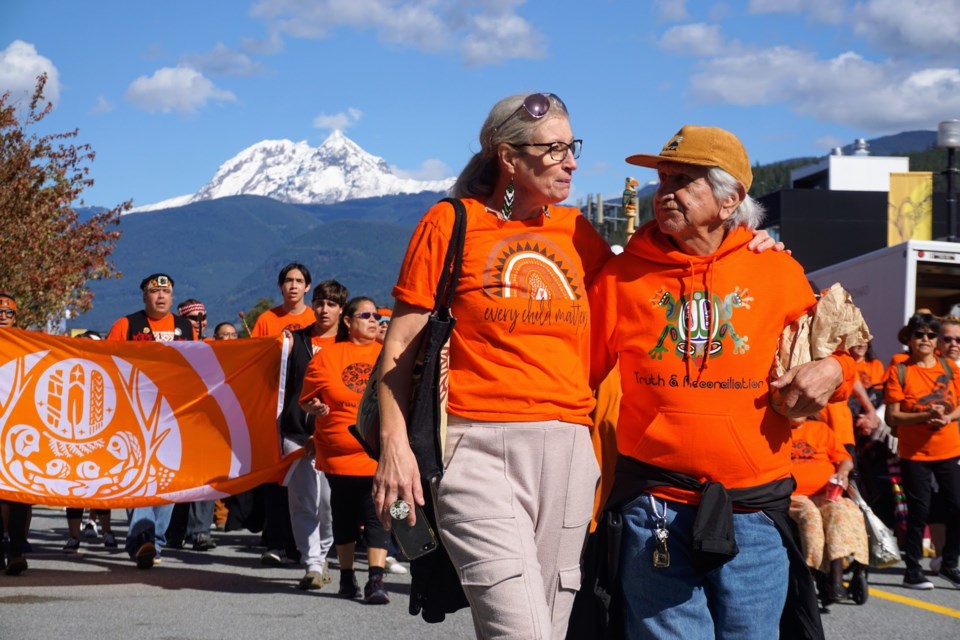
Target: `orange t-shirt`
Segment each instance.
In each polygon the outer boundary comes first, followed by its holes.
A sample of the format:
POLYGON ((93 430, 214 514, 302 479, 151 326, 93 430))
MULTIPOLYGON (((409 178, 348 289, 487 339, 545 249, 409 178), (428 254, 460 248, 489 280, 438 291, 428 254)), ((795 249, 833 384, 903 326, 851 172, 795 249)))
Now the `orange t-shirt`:
MULTIPOLYGON (((960 372, 954 362, 946 361, 952 372, 952 379, 948 384, 945 371, 938 357, 932 367, 924 368, 909 361, 905 361, 905 384, 901 386, 896 362, 899 358, 894 358, 888 368, 884 382, 884 400, 886 404, 899 403, 901 412, 916 412, 925 411, 935 404, 942 404, 948 414, 954 410, 960 397, 960 372)), ((942 460, 960 456, 960 431, 956 420, 942 427, 937 427, 924 423, 896 426, 899 442, 900 457, 910 460, 931 461, 942 460)))
MULTIPOLYGON (((162 318, 157 320, 146 317, 153 336, 153 340, 162 342, 173 341, 176 337, 176 331, 174 318, 173 314, 169 313, 162 318)), ((105 339, 116 341, 126 341, 129 324, 127 317, 122 317, 114 323, 105 339)), ((195 336, 191 336, 187 339, 194 339, 195 336)))
POLYGON ((824 409, 820 412, 821 420, 831 428, 836 436, 837 440, 840 445, 855 445, 854 422, 853 415, 846 400, 845 401, 829 402, 824 409))
MULTIPOLYGON (((557 419, 589 426, 594 401, 587 379, 588 369, 590 312, 584 289, 611 255, 610 248, 577 209, 549 206, 549 216, 539 216, 531 220, 502 222, 475 199, 463 199, 468 213, 462 272, 451 310, 457 320, 451 337, 448 412, 476 421, 526 422, 557 419)), ((435 292, 454 223, 453 206, 444 202, 431 208, 420 222, 410 241, 393 294, 399 300, 423 309, 433 309, 435 292)))
POLYGON ((316 316, 312 308, 308 306, 299 314, 286 313, 281 305, 264 312, 259 316, 251 332, 251 337, 264 337, 280 335, 284 329, 298 330, 316 323, 316 316))
POLYGON ((305 372, 300 401, 305 402, 313 398, 318 398, 331 409, 326 417, 317 419, 314 434, 316 449, 316 467, 326 473, 351 476, 374 476, 378 464, 366 454, 358 441, 347 429, 355 423, 360 400, 381 347, 377 341, 363 346, 349 342, 340 342, 324 346, 311 360, 305 372))
POLYGON ((844 459, 850 459, 850 455, 836 438, 833 430, 826 423, 809 419, 792 431, 792 450, 791 455, 792 473, 797 483, 796 495, 811 496, 820 492, 828 482, 830 477, 835 473, 837 465, 844 459))
POLYGON ((865 389, 869 389, 875 386, 882 386, 884 377, 884 368, 880 360, 876 359, 870 361, 863 360, 856 362, 857 371, 861 382, 865 389))
MULTIPOLYGON (((816 303, 800 265, 788 255, 772 251, 756 254, 745 247, 753 235, 742 227, 729 232, 715 255, 697 256, 680 253, 654 223, 647 223, 633 236, 623 253, 609 261, 590 290, 593 335, 591 356, 592 380, 599 380, 619 357, 623 391, 617 435, 619 452, 642 461, 734 488, 751 487, 787 477, 790 472, 790 426, 786 418, 772 410, 769 389, 770 374, 781 332, 816 303)), ((664 486, 653 491, 661 497, 696 504, 700 494, 664 486)))

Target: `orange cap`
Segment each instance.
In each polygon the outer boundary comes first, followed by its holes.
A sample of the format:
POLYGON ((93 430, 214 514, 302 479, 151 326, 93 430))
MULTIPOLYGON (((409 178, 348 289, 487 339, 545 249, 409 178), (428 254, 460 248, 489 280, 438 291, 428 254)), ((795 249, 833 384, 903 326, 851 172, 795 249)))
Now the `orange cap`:
POLYGON ((748 154, 739 139, 733 134, 721 128, 686 125, 679 130, 664 146, 659 155, 638 154, 627 157, 626 162, 634 165, 655 168, 662 162, 669 161, 686 164, 713 167, 719 167, 727 172, 744 185, 745 190, 749 191, 753 177, 748 154))

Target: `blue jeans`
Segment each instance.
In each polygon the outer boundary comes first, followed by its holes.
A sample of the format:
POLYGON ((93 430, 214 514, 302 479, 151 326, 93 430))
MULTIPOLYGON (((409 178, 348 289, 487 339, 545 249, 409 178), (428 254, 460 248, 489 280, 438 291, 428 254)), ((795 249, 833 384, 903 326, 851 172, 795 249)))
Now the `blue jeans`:
POLYGON ((154 542, 158 548, 166 542, 166 533, 174 507, 173 503, 149 507, 128 509, 129 526, 125 544, 126 550, 132 557, 143 543, 154 542))
POLYGON ((655 498, 657 513, 666 513, 670 567, 656 569, 653 565, 655 518, 649 495, 644 494, 627 505, 623 515, 624 527, 619 571, 623 593, 623 604, 627 637, 633 639, 659 638, 765 640, 778 637, 780 615, 786 599, 788 580, 788 557, 779 532, 770 518, 761 512, 737 513, 733 516, 738 555, 719 567, 704 571, 697 569, 692 551, 692 533, 697 507, 655 498))

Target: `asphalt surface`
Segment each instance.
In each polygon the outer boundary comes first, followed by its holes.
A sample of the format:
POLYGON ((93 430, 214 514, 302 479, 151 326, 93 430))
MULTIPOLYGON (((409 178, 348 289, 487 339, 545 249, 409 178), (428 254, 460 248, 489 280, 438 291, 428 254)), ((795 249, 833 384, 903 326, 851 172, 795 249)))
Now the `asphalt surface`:
MULTIPOLYGON (((295 589, 304 569, 296 566, 266 567, 260 564, 259 536, 245 532, 213 533, 218 546, 214 551, 163 550, 161 566, 139 571, 121 550, 104 549, 100 540, 83 539, 80 554, 65 555, 60 550, 67 537, 64 510, 37 507, 34 511, 30 540, 34 549, 27 557, 31 567, 19 577, 0 575, 0 640, 100 640, 118 638, 135 640, 314 639, 384 640, 474 638, 468 610, 451 615, 443 624, 432 625, 408 614, 409 576, 387 575, 392 602, 384 606, 364 605, 358 600, 348 602, 336 596, 338 572, 332 569, 334 583, 318 591, 304 592, 295 589)), ((870 573, 871 597, 862 607, 849 602, 834 605, 822 616, 828 639, 875 640, 910 638, 929 640, 960 639, 960 591, 939 577, 931 578, 938 588, 923 593, 901 587, 902 567, 870 573)), ((120 511, 114 511, 114 529, 122 535, 125 523, 120 511)), ((362 587, 366 566, 360 564, 358 576, 362 587)))

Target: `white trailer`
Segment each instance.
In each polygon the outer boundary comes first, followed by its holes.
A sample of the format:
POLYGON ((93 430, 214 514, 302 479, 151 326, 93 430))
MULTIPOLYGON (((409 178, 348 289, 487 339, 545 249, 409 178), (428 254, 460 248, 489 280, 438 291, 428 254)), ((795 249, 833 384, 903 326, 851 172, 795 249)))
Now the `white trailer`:
POLYGON ((861 310, 874 337, 873 346, 876 354, 885 365, 892 355, 904 349, 897 340, 897 332, 917 309, 928 309, 936 316, 947 315, 960 301, 960 242, 910 240, 904 243, 872 252, 807 274, 816 288, 825 289, 837 281, 849 292, 861 310))

